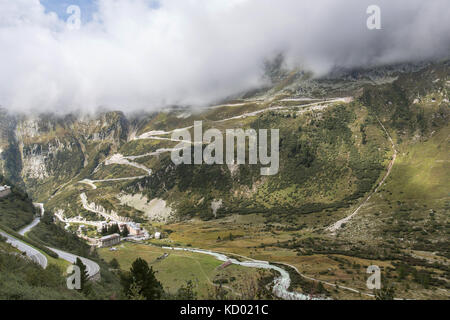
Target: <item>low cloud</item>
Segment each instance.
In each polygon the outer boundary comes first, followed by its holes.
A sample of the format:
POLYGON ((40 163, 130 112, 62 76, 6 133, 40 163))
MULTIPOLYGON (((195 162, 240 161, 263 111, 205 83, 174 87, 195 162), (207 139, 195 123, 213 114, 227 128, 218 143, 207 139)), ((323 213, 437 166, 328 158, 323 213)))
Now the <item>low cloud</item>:
POLYGON ((261 85, 263 62, 283 51, 289 67, 301 67, 321 76, 336 67, 358 67, 445 57, 450 51, 450 8, 448 0, 370 0, 322 0, 310 1, 288 0, 162 0, 158 2, 146 0, 99 0, 93 18, 78 30, 68 30, 66 22, 53 13, 48 13, 38 0, 0 0, 0 105, 12 111, 46 111, 69 112, 75 110, 91 111, 98 107, 128 111, 155 110, 168 105, 202 105, 214 102, 231 94, 261 85), (382 30, 367 30, 367 6, 375 4, 381 8, 382 30))

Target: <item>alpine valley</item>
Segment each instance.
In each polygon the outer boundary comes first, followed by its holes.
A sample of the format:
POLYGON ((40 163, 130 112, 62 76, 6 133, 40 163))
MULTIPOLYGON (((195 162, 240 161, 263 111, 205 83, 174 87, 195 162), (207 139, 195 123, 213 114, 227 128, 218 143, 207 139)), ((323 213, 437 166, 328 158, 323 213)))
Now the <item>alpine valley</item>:
POLYGON ((47 260, 46 272, 39 273, 41 266, 14 255, 19 250, 0 241, 0 273, 0 297, 6 299, 49 298, 79 299, 142 298, 142 292, 130 285, 124 297, 123 284, 128 270, 137 268, 136 261, 145 261, 153 270, 162 289, 155 297, 199 299, 450 299, 450 210, 449 123, 450 61, 392 65, 369 69, 337 70, 325 77, 318 78, 307 72, 285 69, 280 57, 266 65, 267 86, 237 95, 204 108, 172 106, 157 112, 139 112, 127 113, 111 111, 59 115, 51 113, 19 114, 4 110, 0 114, 1 185, 11 186, 11 194, 0 198, 0 230, 39 249, 47 260), (260 175, 263 164, 174 165, 170 154, 179 142, 171 137, 174 130, 186 128, 193 134, 194 121, 202 121, 204 130, 215 128, 225 134, 226 129, 279 129, 279 172, 274 175, 260 175), (71 291, 66 288, 64 274, 71 261, 61 253, 55 254, 54 248, 84 259, 91 285, 86 292, 71 291), (369 290, 367 268, 374 265, 379 267, 383 289, 369 290), (36 219, 36 223, 20 236, 20 231, 36 219), (121 235, 112 246, 101 245, 114 240, 115 233, 121 235), (26 264, 26 269, 16 267, 26 264))

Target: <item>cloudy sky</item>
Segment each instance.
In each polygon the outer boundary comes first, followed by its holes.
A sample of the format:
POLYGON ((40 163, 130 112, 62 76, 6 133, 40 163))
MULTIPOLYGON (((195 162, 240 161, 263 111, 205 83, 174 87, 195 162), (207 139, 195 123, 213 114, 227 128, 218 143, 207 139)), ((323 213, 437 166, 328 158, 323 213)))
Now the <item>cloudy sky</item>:
POLYGON ((260 85, 263 62, 281 52, 285 54, 289 67, 299 67, 313 71, 316 75, 323 75, 336 66, 347 67, 364 66, 433 58, 446 56, 450 51, 450 2, 446 0, 307 0, 96 0, 0 0, 0 105, 10 110, 33 111, 53 111, 94 110, 99 106, 127 111, 141 109, 157 109, 170 104, 203 105, 235 93, 260 85), (367 6, 377 4, 381 9, 382 30, 367 30, 367 6), (81 25, 79 29, 68 28, 68 22, 74 21, 67 12, 68 5, 78 5, 81 9, 81 25))

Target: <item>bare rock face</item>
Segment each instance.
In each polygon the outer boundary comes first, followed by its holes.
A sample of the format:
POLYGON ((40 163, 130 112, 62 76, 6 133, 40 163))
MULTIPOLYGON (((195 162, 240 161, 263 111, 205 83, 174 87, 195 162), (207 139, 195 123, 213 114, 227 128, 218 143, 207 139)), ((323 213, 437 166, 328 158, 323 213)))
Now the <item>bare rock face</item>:
POLYGON ((120 201, 121 205, 126 205, 144 213, 144 215, 147 219, 151 221, 162 222, 166 222, 170 221, 174 212, 170 206, 163 199, 155 198, 150 201, 145 195, 141 194, 121 194, 116 197, 120 201))
POLYGON ((43 180, 49 177, 49 174, 46 167, 46 157, 41 154, 32 153, 23 157, 23 169, 22 174, 25 179, 34 179, 43 180))
POLYGON ((218 200, 214 199, 211 203, 211 208, 213 212, 214 217, 217 217, 217 212, 221 207, 222 209, 223 204, 223 200, 221 199, 218 200))
POLYGON ((128 121, 121 112, 108 112, 92 116, 82 115, 78 116, 70 115, 61 116, 51 115, 18 115, 4 114, 0 116, 1 136, 0 146, 1 150, 0 165, 1 173, 17 183, 22 184, 33 197, 37 198, 49 196, 60 186, 68 182, 85 169, 87 174, 91 173, 89 167, 91 160, 100 161, 107 157, 123 143, 127 141, 129 128, 128 121))

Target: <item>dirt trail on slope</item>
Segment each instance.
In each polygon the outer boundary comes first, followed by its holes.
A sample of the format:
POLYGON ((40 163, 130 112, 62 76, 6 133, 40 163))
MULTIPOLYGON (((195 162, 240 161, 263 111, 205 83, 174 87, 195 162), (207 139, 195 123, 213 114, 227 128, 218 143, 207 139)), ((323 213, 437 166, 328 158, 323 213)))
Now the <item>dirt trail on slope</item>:
MULTIPOLYGON (((274 293, 280 298, 288 300, 308 300, 313 298, 311 296, 296 292, 292 292, 288 290, 291 281, 289 273, 282 268, 272 265, 265 261, 260 261, 241 256, 249 260, 243 262, 229 258, 225 254, 199 249, 166 247, 164 248, 180 251, 188 251, 212 255, 221 261, 227 261, 231 260, 234 264, 248 267, 268 269, 276 270, 281 275, 274 280, 274 293)), ((94 183, 124 181, 138 179, 151 176, 152 171, 144 166, 128 160, 135 160, 147 156, 157 156, 163 153, 172 151, 176 149, 167 148, 158 150, 155 152, 134 156, 124 156, 119 154, 115 154, 106 161, 104 165, 115 164, 120 164, 133 166, 147 171, 148 175, 144 176, 130 177, 112 179, 98 180, 85 179, 77 182, 91 186, 92 189, 98 189, 94 183)), ((332 104, 337 102, 348 103, 353 99, 349 97, 343 98, 335 98, 299 106, 293 106, 289 107, 281 106, 276 106, 220 120, 214 122, 218 123, 255 116, 265 112, 297 108, 301 108, 306 111, 321 110, 328 107, 332 104)), ((154 140, 167 140, 177 142, 185 142, 187 141, 161 137, 161 135, 166 135, 183 130, 193 128, 192 127, 177 129, 170 131, 150 131, 134 138, 133 140, 149 139, 154 140)), ((344 219, 349 219, 358 212, 361 207, 368 201, 373 193, 375 193, 389 175, 397 154, 394 144, 388 133, 380 121, 381 125, 391 141, 395 151, 394 157, 390 164, 387 175, 382 180, 377 188, 360 206, 352 215, 344 219)), ((85 194, 81 194, 84 209, 95 213, 105 217, 105 213, 94 210, 86 205, 87 199, 85 194)), ((306 276, 300 273, 294 266, 288 265, 293 268, 301 276, 307 279, 320 282, 324 284, 334 286, 333 284, 306 276)), ((341 287, 359 293, 360 291, 351 288, 341 287)), ((372 295, 360 292, 363 294, 370 296, 372 295)))
POLYGON ((394 153, 392 159, 389 164, 387 172, 374 191, 368 195, 366 199, 359 205, 355 211, 354 211, 348 216, 338 221, 326 229, 334 234, 335 234, 337 230, 341 228, 343 224, 347 223, 349 221, 356 215, 357 215, 360 210, 371 198, 379 189, 384 183, 391 173, 393 167, 395 163, 398 153, 394 142, 386 129, 379 119, 377 117, 377 120, 387 135, 392 145, 394 153))

